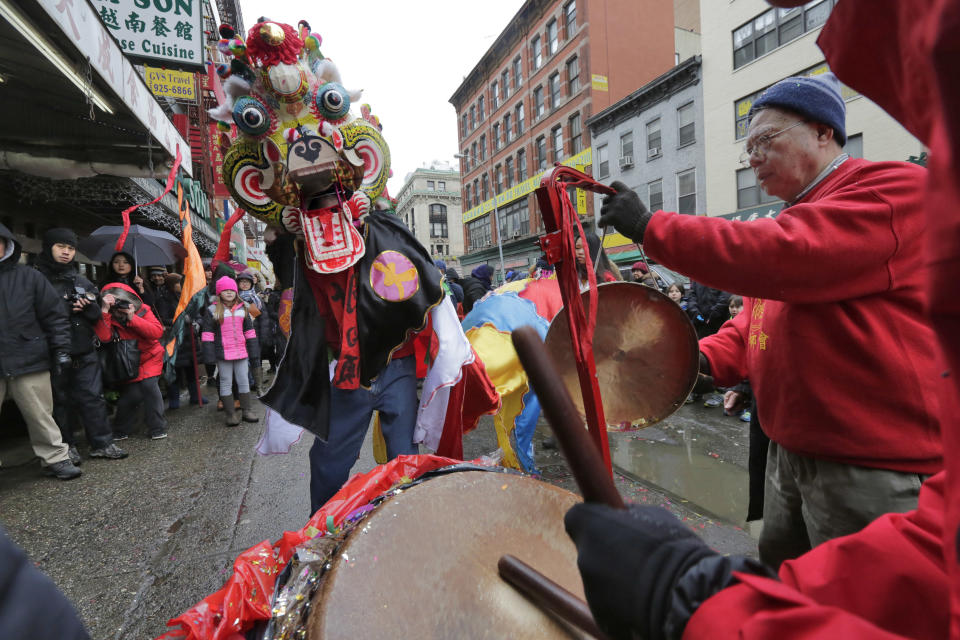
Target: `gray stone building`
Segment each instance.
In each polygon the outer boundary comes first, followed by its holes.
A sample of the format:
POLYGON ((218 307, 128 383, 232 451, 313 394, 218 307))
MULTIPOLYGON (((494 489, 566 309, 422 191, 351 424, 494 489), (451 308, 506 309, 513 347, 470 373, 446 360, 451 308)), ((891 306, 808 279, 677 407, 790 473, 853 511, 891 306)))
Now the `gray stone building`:
MULTIPOLYGON (((606 109, 586 120, 594 146, 593 177, 606 184, 618 179, 636 192, 652 212, 661 209, 694 215, 706 214, 705 163, 703 117, 703 101, 700 56, 693 56, 606 109)), ((637 260, 640 253, 629 240, 611 230, 605 240, 608 255, 621 265, 637 260)), ((595 196, 594 211, 599 215, 601 196, 595 196)))
POLYGON ((464 252, 464 246, 459 172, 447 163, 435 161, 427 167, 419 168, 407 175, 397 197, 397 213, 434 259, 442 259, 452 266, 459 267, 459 260, 464 252))

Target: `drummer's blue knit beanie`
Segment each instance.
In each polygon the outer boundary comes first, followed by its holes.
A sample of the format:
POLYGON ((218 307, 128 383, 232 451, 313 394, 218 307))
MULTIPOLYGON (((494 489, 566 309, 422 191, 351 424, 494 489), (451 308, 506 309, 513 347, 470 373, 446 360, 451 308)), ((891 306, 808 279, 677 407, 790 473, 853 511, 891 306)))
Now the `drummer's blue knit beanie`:
POLYGON ((841 86, 834 74, 830 72, 808 77, 789 77, 768 88, 752 105, 749 117, 751 121, 757 111, 765 107, 781 107, 797 113, 810 121, 825 124, 834 129, 836 139, 842 147, 846 142, 845 119, 845 104, 840 92, 841 86))

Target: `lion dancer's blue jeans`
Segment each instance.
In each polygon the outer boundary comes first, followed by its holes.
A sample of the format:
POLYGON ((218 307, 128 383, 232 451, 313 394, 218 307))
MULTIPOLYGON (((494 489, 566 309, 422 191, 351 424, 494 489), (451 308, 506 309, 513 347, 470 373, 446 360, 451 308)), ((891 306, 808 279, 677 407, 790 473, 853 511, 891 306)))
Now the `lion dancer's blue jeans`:
POLYGON ((311 487, 311 515, 326 503, 342 486, 348 478, 350 470, 358 458, 374 410, 379 410, 381 425, 389 460, 404 454, 417 454, 419 449, 412 441, 418 406, 415 357, 410 356, 391 361, 369 389, 344 390, 331 386, 330 407, 330 428, 327 442, 316 439, 310 451, 311 487))

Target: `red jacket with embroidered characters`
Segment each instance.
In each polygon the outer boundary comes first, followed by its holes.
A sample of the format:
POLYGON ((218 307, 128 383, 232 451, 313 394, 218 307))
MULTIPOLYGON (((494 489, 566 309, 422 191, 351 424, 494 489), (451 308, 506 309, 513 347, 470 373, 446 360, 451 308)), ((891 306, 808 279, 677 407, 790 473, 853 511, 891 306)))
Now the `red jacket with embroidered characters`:
POLYGON ((739 315, 699 343, 718 385, 729 386, 749 377, 756 395, 760 422, 770 438, 795 453, 846 463, 917 473, 934 473, 943 467, 936 392, 935 336, 924 315, 923 188, 926 170, 913 164, 849 159, 796 204, 782 211, 776 219, 765 218, 748 222, 657 212, 646 230, 644 247, 652 258, 711 287, 753 298, 739 315))

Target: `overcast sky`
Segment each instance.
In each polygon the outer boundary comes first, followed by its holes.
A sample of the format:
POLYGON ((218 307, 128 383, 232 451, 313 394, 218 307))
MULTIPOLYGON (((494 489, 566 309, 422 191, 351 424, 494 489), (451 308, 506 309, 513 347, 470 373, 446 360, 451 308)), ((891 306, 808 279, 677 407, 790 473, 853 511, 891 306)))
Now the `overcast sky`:
MULTIPOLYGON (((368 103, 383 125, 383 133, 391 152, 393 176, 388 185, 391 196, 397 196, 407 173, 434 160, 456 161, 452 156, 458 152, 456 115, 449 99, 468 73, 523 4, 523 0, 484 0, 482 4, 443 0, 380 0, 325 2, 294 0, 240 0, 246 30, 261 16, 294 25, 304 18, 322 38, 321 53, 336 62, 347 89, 363 88, 362 102, 368 103)), ((359 116, 359 105, 351 110, 359 116)))

